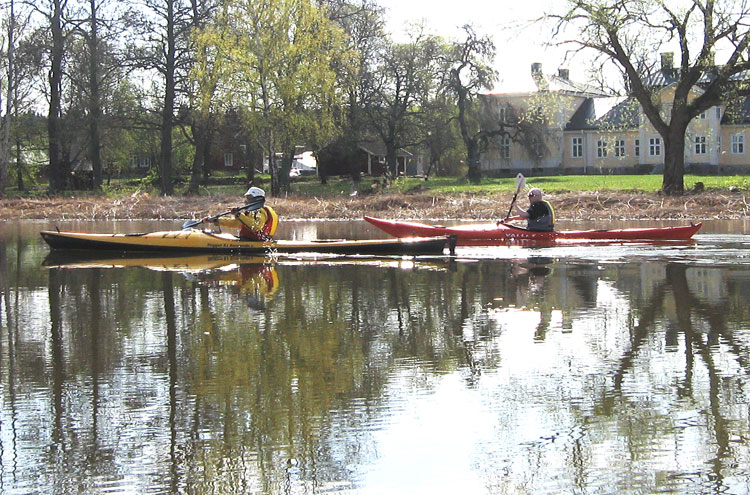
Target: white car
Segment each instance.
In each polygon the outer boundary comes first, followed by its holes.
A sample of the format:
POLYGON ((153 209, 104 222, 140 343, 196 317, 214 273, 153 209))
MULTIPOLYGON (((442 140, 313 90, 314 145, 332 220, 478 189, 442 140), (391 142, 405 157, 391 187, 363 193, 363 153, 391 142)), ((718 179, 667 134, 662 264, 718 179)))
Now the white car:
POLYGON ((296 167, 292 167, 290 170, 289 175, 289 177, 298 177, 301 175, 299 171, 296 167))

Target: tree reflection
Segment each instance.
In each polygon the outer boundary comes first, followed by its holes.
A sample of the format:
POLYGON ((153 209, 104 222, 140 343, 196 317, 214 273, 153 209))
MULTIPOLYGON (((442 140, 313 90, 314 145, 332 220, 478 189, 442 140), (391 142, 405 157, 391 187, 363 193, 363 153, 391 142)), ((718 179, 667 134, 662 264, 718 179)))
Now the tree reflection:
MULTIPOLYGON (((705 424, 713 430, 713 439, 718 448, 711 464, 713 491, 718 493, 727 489, 723 482, 723 473, 733 457, 730 447, 730 422, 724 416, 724 402, 721 398, 723 394, 732 393, 731 386, 742 388, 741 383, 734 380, 723 380, 727 375, 715 361, 714 357, 719 353, 726 352, 732 353, 746 375, 749 371, 747 364, 747 349, 737 343, 733 335, 727 328, 722 307, 710 305, 694 294, 688 281, 688 265, 671 263, 666 264, 664 281, 655 287, 649 302, 639 312, 638 322, 632 329, 630 348, 623 354, 614 376, 614 390, 625 403, 629 401, 628 395, 623 393, 623 379, 629 373, 635 373, 635 360, 639 353, 644 352, 649 338, 661 323, 659 319, 667 318, 665 338, 667 344, 675 346, 677 334, 683 337, 685 369, 682 380, 676 387, 677 396, 696 406, 701 403, 701 398, 696 396, 694 389, 696 357, 701 358, 708 382, 709 409, 702 412, 710 414, 705 424), (709 328, 707 333, 696 330, 696 325, 706 324, 709 328)), ((665 436, 673 432, 659 432, 665 436)))
MULTIPOLYGON (((549 452, 558 448, 573 481, 570 490, 584 492, 597 459, 597 437, 619 436, 627 452, 648 457, 646 442, 679 434, 670 423, 678 407, 700 409, 701 393, 709 393, 706 424, 717 450, 710 469, 716 491, 724 489, 721 476, 738 453, 732 452, 733 431, 744 431, 726 409, 739 383, 717 356, 726 351, 747 374, 747 342, 733 334, 727 311, 692 290, 688 265, 668 264, 648 289, 631 266, 566 263, 532 256, 525 260, 393 265, 377 262, 304 262, 215 260, 201 269, 177 268, 175 262, 112 268, 48 268, 43 290, 47 299, 44 327, 22 334, 25 356, 14 370, 5 252, 0 249, 0 293, 4 301, 0 355, 9 364, 7 381, 19 376, 28 389, 44 389, 49 436, 21 442, 43 444, 48 469, 65 466, 59 477, 44 479, 51 492, 125 479, 131 490, 206 493, 293 493, 355 487, 361 470, 377 457, 374 435, 393 414, 395 390, 423 391, 435 388, 443 378, 457 373, 464 388, 489 396, 488 387, 509 387, 490 413, 503 419, 512 414, 505 402, 519 400, 519 416, 526 414, 524 398, 549 385, 552 396, 536 397, 535 412, 558 429, 527 444, 506 446, 497 456, 525 454, 528 467, 513 481, 530 486, 549 469, 549 452), (670 356, 684 346, 684 370, 673 383, 679 404, 652 404, 638 396, 633 377, 648 367, 655 339, 663 339, 670 356), (546 368, 526 384, 507 367, 522 339, 540 353, 579 337, 574 357, 589 351, 597 365, 569 361, 563 370, 546 368), (603 308, 607 294, 621 302, 630 316, 609 335, 607 307, 603 308), (509 311, 538 315, 538 320, 500 325, 493 316, 509 311), (582 324, 592 322, 603 327, 584 334, 582 324), (508 373, 516 382, 498 384, 501 372, 508 373), (704 368, 708 392, 700 381, 704 368)), ((5 463, 4 446, 6 422, 0 422, 0 462, 5 463)), ((4 402, 13 405, 13 386, 2 392, 4 402)))

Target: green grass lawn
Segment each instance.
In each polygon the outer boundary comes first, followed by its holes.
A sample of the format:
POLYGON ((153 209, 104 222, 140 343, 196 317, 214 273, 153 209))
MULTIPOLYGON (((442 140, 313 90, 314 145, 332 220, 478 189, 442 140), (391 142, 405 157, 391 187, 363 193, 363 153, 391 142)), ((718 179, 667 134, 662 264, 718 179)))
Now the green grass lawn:
MULTIPOLYGON (((547 193, 557 193, 595 191, 633 191, 656 192, 662 188, 662 175, 600 175, 594 176, 570 175, 563 176, 526 177, 527 188, 540 187, 547 193)), ((469 183, 465 178, 445 177, 435 177, 426 181, 419 178, 400 178, 388 186, 388 190, 402 193, 419 192, 445 195, 456 194, 469 194, 480 195, 505 194, 515 191, 515 178, 484 178, 477 184, 469 183)), ((351 193, 351 182, 347 179, 331 179, 325 187, 318 180, 311 179, 292 183, 292 192, 307 196, 330 197, 351 193)), ((684 179, 686 190, 692 189, 697 182, 702 182, 707 189, 725 189, 734 186, 744 189, 750 189, 750 176, 706 176, 686 175, 684 179)), ((376 179, 363 177, 357 188, 360 192, 369 190, 376 179)))
MULTIPOLYGON (((526 177, 527 184, 526 188, 539 187, 546 193, 559 193, 593 191, 634 191, 655 192, 662 188, 662 175, 567 175, 558 176, 526 177)), ((477 184, 470 183, 465 177, 434 177, 427 180, 407 177, 398 179, 385 187, 385 191, 406 194, 414 192, 441 195, 462 194, 483 195, 506 194, 516 191, 515 178, 484 178, 477 184)), ((330 198, 350 195, 353 188, 350 178, 329 178, 327 185, 322 185, 317 177, 304 177, 292 180, 291 194, 307 197, 330 198)), ((684 180, 686 190, 692 189, 697 182, 703 182, 706 189, 725 190, 732 186, 745 190, 750 189, 750 176, 708 176, 686 175, 684 180)), ((137 191, 159 194, 158 190, 144 182, 123 181, 119 183, 113 181, 111 187, 106 187, 101 196, 114 197, 132 194, 137 191)), ((201 195, 227 194, 241 196, 246 189, 244 185, 213 185, 201 188, 201 195)), ((355 188, 360 193, 370 192, 374 186, 379 192, 384 190, 381 178, 363 177, 355 188)), ((43 184, 34 191, 20 192, 9 190, 5 192, 8 197, 26 197, 45 196, 46 190, 43 184)), ((266 175, 256 176, 257 185, 270 191, 270 178, 266 175)), ((97 196, 90 191, 66 191, 65 195, 84 196, 97 196)), ((179 195, 184 191, 179 186, 175 192, 179 195)))

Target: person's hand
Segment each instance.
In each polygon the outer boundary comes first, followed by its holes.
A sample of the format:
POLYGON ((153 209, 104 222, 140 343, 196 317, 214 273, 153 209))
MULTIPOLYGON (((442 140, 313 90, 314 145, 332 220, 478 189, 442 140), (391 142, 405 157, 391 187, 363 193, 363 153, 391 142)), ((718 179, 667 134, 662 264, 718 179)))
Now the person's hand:
POLYGON ((240 212, 240 208, 238 207, 234 207, 230 210, 232 214, 236 215, 240 212))
POLYGON ((206 217, 201 220, 202 223, 215 223, 216 219, 215 219, 212 217, 206 217))

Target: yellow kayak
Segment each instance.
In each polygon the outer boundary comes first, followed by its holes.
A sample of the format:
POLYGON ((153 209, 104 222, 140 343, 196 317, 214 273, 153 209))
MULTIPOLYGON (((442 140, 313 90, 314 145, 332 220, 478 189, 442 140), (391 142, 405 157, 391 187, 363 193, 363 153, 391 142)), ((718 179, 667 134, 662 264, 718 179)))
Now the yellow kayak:
POLYGON ((417 237, 396 239, 354 240, 322 240, 300 241, 292 240, 246 241, 227 233, 215 233, 192 229, 131 234, 105 234, 59 231, 41 231, 41 236, 51 248, 56 250, 71 249, 164 252, 205 252, 255 254, 263 254, 312 252, 342 254, 417 255, 442 254, 448 242, 448 238, 444 236, 432 237, 417 237))

